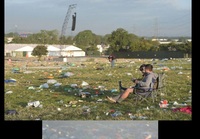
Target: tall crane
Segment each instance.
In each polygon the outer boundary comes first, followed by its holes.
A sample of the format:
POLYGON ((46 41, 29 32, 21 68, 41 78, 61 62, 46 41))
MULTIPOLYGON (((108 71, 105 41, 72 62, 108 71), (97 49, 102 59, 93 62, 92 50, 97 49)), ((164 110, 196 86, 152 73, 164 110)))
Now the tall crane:
POLYGON ((67 28, 67 26, 71 13, 72 9, 76 8, 76 5, 78 4, 73 4, 69 5, 69 6, 65 19, 63 24, 61 33, 61 37, 65 36, 67 28))

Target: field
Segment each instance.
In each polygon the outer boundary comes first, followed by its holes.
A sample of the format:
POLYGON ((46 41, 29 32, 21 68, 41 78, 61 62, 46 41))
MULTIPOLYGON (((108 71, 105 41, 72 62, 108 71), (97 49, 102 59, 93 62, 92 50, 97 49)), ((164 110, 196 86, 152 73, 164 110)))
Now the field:
POLYGON ((4 102, 5 120, 192 120, 192 115, 179 110, 178 112, 173 109, 186 107, 191 105, 192 94, 191 89, 191 59, 164 59, 160 60, 144 59, 116 59, 115 67, 111 68, 110 64, 106 58, 91 58, 84 62, 76 62, 72 63, 51 61, 43 61, 39 62, 35 60, 14 61, 10 62, 6 60, 5 65, 4 102), (139 66, 144 63, 149 63, 154 65, 154 72, 158 73, 165 72, 166 76, 165 88, 158 95, 158 99, 153 103, 150 99, 150 103, 144 102, 137 104, 134 101, 134 95, 132 94, 120 104, 114 104, 107 101, 106 96, 113 96, 119 94, 118 80, 121 80, 124 87, 128 87, 134 85, 130 78, 134 77, 138 78, 142 76, 138 70, 139 66), (168 107, 162 109, 158 104, 163 100, 168 100, 168 107), (89 93, 88 97, 83 97, 79 95, 81 91, 89 93), (16 68, 20 68, 20 71, 16 73, 12 70, 16 68), (12 82, 5 82, 7 81, 14 81, 12 82))

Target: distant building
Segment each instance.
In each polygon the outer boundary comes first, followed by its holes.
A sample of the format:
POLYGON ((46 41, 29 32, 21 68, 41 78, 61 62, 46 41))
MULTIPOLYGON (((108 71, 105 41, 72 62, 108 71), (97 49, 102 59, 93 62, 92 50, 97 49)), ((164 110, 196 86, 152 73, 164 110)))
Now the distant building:
POLYGON ((19 36, 25 38, 26 38, 30 35, 32 34, 30 33, 20 33, 19 36))
POLYGON ((103 50, 103 49, 102 45, 97 45, 98 50, 101 54, 103 50))
POLYGON ((7 37, 6 40, 7 38, 7 43, 11 43, 13 39, 13 37, 7 37))

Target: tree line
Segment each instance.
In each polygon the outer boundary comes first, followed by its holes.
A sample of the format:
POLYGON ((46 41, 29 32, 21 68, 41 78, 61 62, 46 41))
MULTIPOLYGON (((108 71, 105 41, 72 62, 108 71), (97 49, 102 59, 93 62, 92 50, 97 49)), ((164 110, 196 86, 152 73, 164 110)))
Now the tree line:
POLYGON ((119 28, 114 31, 111 32, 111 34, 107 34, 103 36, 99 35, 97 35, 90 30, 85 30, 80 32, 75 36, 74 37, 70 36, 65 36, 59 37, 59 32, 56 30, 42 30, 38 33, 31 34, 26 37, 21 37, 19 34, 11 32, 12 33, 5 34, 5 38, 8 37, 13 37, 12 43, 41 44, 45 45, 46 44, 51 44, 70 45, 74 45, 80 48, 87 53, 88 52, 96 52, 98 51, 96 46, 99 44, 105 46, 109 45, 109 47, 106 52, 106 53, 110 53, 124 51, 122 52, 130 51, 128 52, 141 51, 181 51, 187 53, 191 53, 192 43, 193 42, 188 42, 181 38, 183 43, 181 44, 177 44, 173 42, 169 44, 161 44, 160 45, 158 41, 153 41, 149 39, 144 38, 131 33, 122 28, 119 28))

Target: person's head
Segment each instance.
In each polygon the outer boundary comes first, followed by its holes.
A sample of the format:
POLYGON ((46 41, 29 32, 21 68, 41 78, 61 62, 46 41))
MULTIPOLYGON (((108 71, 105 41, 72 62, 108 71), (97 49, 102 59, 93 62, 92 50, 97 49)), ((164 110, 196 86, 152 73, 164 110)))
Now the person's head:
POLYGON ((139 69, 142 73, 143 75, 145 72, 145 64, 142 64, 139 69))
POLYGON ((153 66, 150 64, 146 64, 145 67, 145 72, 148 73, 153 71, 153 66))

